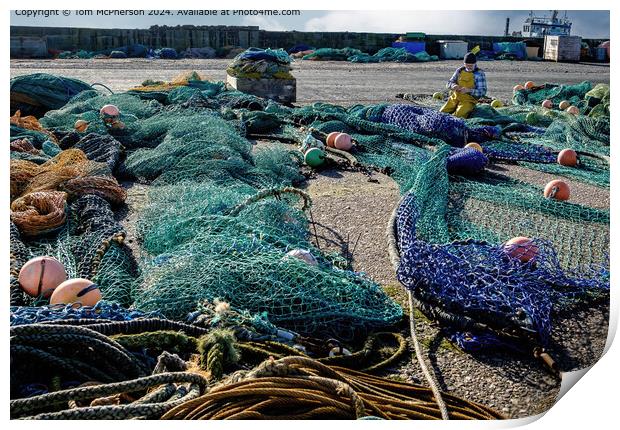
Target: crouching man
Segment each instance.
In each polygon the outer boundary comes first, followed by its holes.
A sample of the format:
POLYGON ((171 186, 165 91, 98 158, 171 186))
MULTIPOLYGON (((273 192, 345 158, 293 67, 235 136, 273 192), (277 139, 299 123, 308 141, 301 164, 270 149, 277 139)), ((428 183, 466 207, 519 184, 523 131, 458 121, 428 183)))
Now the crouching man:
POLYGON ((480 98, 486 95, 487 90, 486 77, 484 72, 477 67, 477 63, 476 55, 470 52, 464 58, 464 65, 458 68, 448 82, 446 87, 451 90, 451 94, 447 102, 440 110, 440 112, 452 114, 457 117, 462 118, 467 118, 474 108, 480 98))

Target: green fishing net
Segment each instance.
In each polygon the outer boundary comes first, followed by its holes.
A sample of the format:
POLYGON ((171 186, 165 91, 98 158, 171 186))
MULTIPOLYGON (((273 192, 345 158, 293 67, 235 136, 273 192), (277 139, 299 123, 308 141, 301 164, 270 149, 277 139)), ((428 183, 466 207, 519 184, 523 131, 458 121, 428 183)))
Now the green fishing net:
MULTIPOLYGON (((137 181, 145 188, 134 203, 136 233, 140 252, 136 262, 127 246, 110 239, 110 230, 81 230, 73 220, 56 237, 36 242, 25 241, 12 231, 11 248, 16 260, 44 253, 57 256, 76 274, 90 277, 101 285, 105 299, 160 312, 170 318, 183 319, 205 301, 224 300, 239 309, 266 315, 270 322, 304 333, 351 337, 360 332, 395 323, 402 317, 402 310, 369 277, 344 269, 333 258, 313 246, 310 234, 311 208, 303 193, 291 191, 305 179, 299 174, 303 156, 296 147, 307 133, 300 126, 325 134, 334 131, 350 133, 357 144, 352 154, 361 165, 384 171, 397 182, 402 192, 413 190, 425 209, 417 225, 419 237, 432 243, 474 240, 497 244, 515 236, 539 237, 551 242, 563 267, 575 271, 605 262, 609 246, 609 211, 572 203, 545 199, 540 187, 488 170, 475 176, 450 176, 440 160, 432 174, 418 175, 438 151, 444 163, 450 149, 439 136, 430 136, 381 121, 384 105, 344 107, 321 103, 297 108, 286 107, 235 91, 194 88, 187 84, 165 89, 165 98, 148 96, 149 91, 108 95, 86 90, 58 110, 48 112, 40 121, 43 126, 58 133, 70 133, 77 118, 91 122, 87 133, 111 134, 126 150, 118 168, 119 175, 137 181), (99 109, 106 104, 118 105, 125 129, 108 130, 99 118, 99 109), (289 144, 258 144, 247 139, 257 135, 266 135, 289 144)), ((533 100, 499 109, 480 105, 466 123, 467 127, 492 126, 500 128, 501 137, 483 143, 486 154, 495 161, 514 163, 602 187, 608 187, 609 116, 573 116, 559 111, 546 112, 533 100), (558 150, 569 147, 581 151, 579 166, 572 168, 554 165, 558 150)), ((553 89, 558 97, 586 97, 585 85, 576 89, 553 89)), ((80 207, 72 206, 76 216, 94 201, 80 207)), ((420 103, 438 103, 426 97, 420 103)))

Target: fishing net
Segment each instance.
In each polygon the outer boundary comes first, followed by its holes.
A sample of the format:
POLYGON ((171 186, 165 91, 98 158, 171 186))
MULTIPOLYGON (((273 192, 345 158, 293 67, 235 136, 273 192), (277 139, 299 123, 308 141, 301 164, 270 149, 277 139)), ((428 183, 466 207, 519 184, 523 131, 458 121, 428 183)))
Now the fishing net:
POLYGON ((180 103, 197 96, 206 98, 214 96, 224 90, 225 86, 223 82, 212 82, 193 71, 194 72, 182 73, 169 82, 147 80, 143 82, 141 86, 130 89, 127 94, 133 95, 145 100, 156 100, 164 104, 169 104, 180 103))
MULTIPOLYGON (((76 199, 66 210, 66 220, 56 232, 30 239, 17 228, 11 230, 12 273, 17 274, 25 262, 34 257, 44 255, 52 256, 63 264, 69 278, 79 277, 89 279, 100 287, 104 300, 118 303, 127 306, 132 304, 131 295, 137 273, 136 264, 129 250, 124 244, 125 230, 115 219, 109 203, 95 195, 85 195, 76 199)), ((20 305, 27 303, 45 303, 45 299, 40 298, 34 299, 18 295, 11 304, 20 305)), ((13 287, 18 288, 16 278, 12 283, 13 287)), ((16 221, 12 215, 12 221, 18 226, 16 221)), ((26 196, 27 197, 39 194, 34 193, 26 196)))
POLYGON ((540 105, 546 99, 551 100, 554 106, 558 106, 560 102, 566 100, 571 104, 583 110, 587 104, 584 99, 587 93, 593 88, 590 81, 585 81, 578 84, 568 85, 549 84, 549 83, 529 89, 525 89, 515 92, 513 99, 513 103, 521 105, 527 104, 540 105))
POLYGON ((399 208, 397 224, 401 260, 398 272, 399 279, 425 307, 439 311, 449 323, 461 322, 460 328, 473 328, 472 320, 505 335, 525 339, 548 346, 552 312, 580 302, 588 303, 595 298, 606 297, 609 287, 609 272, 607 250, 609 246, 609 212, 545 199, 523 184, 489 175, 474 181, 459 177, 449 177, 445 168, 447 148, 442 148, 421 168, 415 183, 399 208), (535 238, 536 256, 526 263, 507 252, 501 243, 512 237, 521 235, 535 238))
POLYGON ((265 78, 270 79, 294 79, 290 72, 291 68, 290 65, 291 59, 286 51, 280 49, 276 50, 268 49, 250 48, 235 57, 233 61, 228 65, 227 70, 228 75, 240 78, 257 79, 265 78))
MULTIPOLYGON (((540 187, 489 171, 477 172, 480 160, 462 156, 459 149, 447 147, 443 142, 461 146, 468 141, 477 140, 490 161, 504 163, 518 163, 529 168, 557 174, 605 188, 609 186, 609 165, 604 156, 609 150, 609 119, 554 112, 550 115, 537 106, 512 106, 496 109, 480 104, 471 120, 459 121, 417 104, 357 106, 347 109, 325 104, 316 104, 280 114, 325 133, 336 131, 349 133, 356 142, 354 155, 358 162, 377 167, 393 177, 407 196, 400 208, 397 225, 401 251, 399 280, 413 291, 420 309, 456 330, 452 339, 463 348, 471 352, 484 346, 514 346, 516 342, 548 346, 554 313, 607 297, 609 286, 609 211, 544 198, 540 187), (538 250, 536 262, 524 264, 506 254, 501 244, 516 236, 532 237, 538 250), (561 166, 556 162, 558 150, 572 148, 580 151, 578 167, 561 166), (468 172, 466 176, 450 175, 455 155, 468 172), (482 137, 469 131, 477 129, 483 131, 482 137)), ((284 134, 295 136, 285 127, 284 134)))
POLYGON ((65 208, 66 204, 67 194, 63 192, 51 191, 49 192, 42 191, 30 193, 12 202, 11 207, 11 220, 25 236, 36 236, 52 232, 60 227, 65 223, 66 217, 65 208))
POLYGON ((376 53, 372 55, 365 53, 352 55, 346 59, 349 61, 356 63, 368 63, 391 62, 399 62, 403 63, 408 62, 420 62, 437 61, 438 57, 434 55, 430 55, 424 51, 418 52, 414 54, 409 52, 404 48, 397 48, 387 47, 380 50, 376 53))
POLYGON ((143 269, 143 276, 135 296, 136 305, 143 310, 159 310, 169 318, 182 319, 201 302, 221 299, 240 309, 255 313, 265 312, 271 322, 304 333, 327 333, 349 338, 360 331, 394 322, 402 315, 401 309, 389 299, 375 283, 355 273, 338 269, 310 244, 306 214, 295 208, 296 194, 279 190, 303 179, 298 173, 299 160, 283 147, 257 149, 251 154, 251 144, 241 137, 234 126, 215 115, 199 114, 200 122, 188 112, 171 120, 169 132, 156 148, 138 150, 127 158, 127 170, 139 178, 154 180, 147 197, 148 203, 141 212, 137 227, 145 251, 154 257, 143 269), (286 255, 293 249, 309 249, 320 263, 315 266, 286 255), (269 188, 274 191, 253 202, 252 197, 269 188))
MULTIPOLYGON (((200 89, 187 80, 178 86, 152 82, 131 93, 104 96, 94 91, 84 91, 58 110, 48 112, 40 121, 42 130, 28 130, 13 123, 11 138, 41 138, 21 133, 43 133, 41 152, 51 158, 42 163, 12 158, 11 195, 17 198, 44 185, 36 180, 39 168, 61 170, 72 167, 58 161, 68 150, 82 153, 79 164, 100 166, 106 174, 77 175, 59 181, 70 196, 65 225, 47 239, 32 240, 11 227, 12 302, 16 270, 25 258, 43 254, 56 255, 75 272, 100 284, 105 299, 182 320, 206 304, 222 299, 238 310, 301 333, 346 338, 400 320, 403 311, 374 282, 362 274, 343 269, 335 258, 314 247, 310 239, 309 202, 294 186, 304 181, 299 169, 304 156, 293 145, 254 145, 244 137, 261 136, 299 145, 310 130, 320 138, 331 131, 348 132, 356 143, 351 155, 360 165, 376 168, 392 176, 407 196, 398 213, 398 237, 402 257, 398 278, 413 292, 424 311, 454 315, 495 329, 478 330, 478 341, 498 331, 494 321, 506 321, 508 335, 548 342, 552 311, 605 296, 608 286, 609 211, 543 198, 540 187, 486 170, 469 169, 477 163, 515 163, 608 188, 609 117, 548 113, 533 102, 496 109, 479 105, 469 120, 458 120, 426 106, 406 104, 343 107, 319 103, 293 109, 236 91, 200 89), (115 165, 115 173, 144 183, 145 191, 135 213, 141 260, 136 262, 122 240, 124 229, 116 222, 109 202, 120 203, 120 194, 105 195, 108 201, 94 194, 106 189, 104 182, 89 186, 79 181, 90 176, 110 178, 115 165), (524 265, 507 256, 501 244, 515 236, 533 237, 539 250, 535 261, 524 265), (125 128, 117 131, 104 126, 98 111, 105 103, 118 105, 125 128), (580 151, 578 167, 555 165, 558 151, 567 147, 580 151), (484 156, 459 148, 473 139, 483 146, 484 156), (72 130, 77 118, 89 121, 88 135, 72 130), (44 131, 52 131, 62 152, 52 156, 56 148, 44 131), (456 165, 461 169, 458 176, 447 171, 456 165), (295 257, 308 251, 308 261, 295 257), (118 154, 125 147, 126 161, 118 154), (166 95, 150 97, 149 92, 166 95)), ((26 144, 15 144, 14 154, 39 158, 26 144)), ((471 348, 470 339, 455 333, 456 343, 471 348)))
POLYGON ((320 48, 315 50, 311 53, 302 57, 303 60, 328 61, 347 61, 349 57, 363 55, 365 54, 361 51, 353 48, 348 47, 340 49, 330 48, 320 48))
POLYGON ((36 73, 34 74, 19 76, 12 78, 10 82, 10 108, 12 113, 19 109, 24 115, 32 115, 39 117, 48 111, 54 109, 58 109, 65 105, 72 97, 83 91, 91 90, 91 86, 77 79, 57 76, 44 73, 36 73))
POLYGON ((93 306, 83 306, 76 304, 63 305, 65 304, 37 306, 11 306, 10 311, 10 326, 39 323, 51 321, 68 320, 104 320, 105 322, 114 321, 131 321, 136 319, 153 318, 161 318, 160 314, 156 312, 147 313, 134 309, 129 310, 116 303, 102 300, 93 306))
POLYGON ((21 195, 26 196, 31 193, 45 191, 65 191, 71 199, 87 194, 95 194, 104 198, 113 204, 122 204, 126 197, 126 193, 111 173, 109 168, 106 164, 88 160, 85 154, 81 150, 73 148, 61 152, 41 165, 23 160, 11 160, 11 197, 15 198, 21 195))

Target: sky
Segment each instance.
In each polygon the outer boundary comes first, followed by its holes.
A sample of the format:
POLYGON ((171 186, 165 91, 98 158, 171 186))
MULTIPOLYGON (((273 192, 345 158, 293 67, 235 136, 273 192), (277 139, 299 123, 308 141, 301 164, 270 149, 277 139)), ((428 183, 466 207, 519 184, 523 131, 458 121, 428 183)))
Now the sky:
MULTIPOLYGON (((178 16, 176 11, 171 11, 171 16, 132 16, 128 17, 106 16, 76 16, 74 10, 69 17, 62 16, 36 17, 18 16, 15 10, 11 12, 11 25, 63 27, 118 28, 147 28, 153 25, 256 25, 265 30, 378 32, 392 33, 421 32, 429 34, 492 35, 503 35, 506 17, 510 17, 510 32, 520 30, 524 19, 530 12, 525 10, 477 11, 303 11, 297 16, 222 16, 220 12, 215 16, 204 16, 200 17, 178 16)), ((588 38, 609 38, 610 26, 610 11, 581 11, 568 11, 568 17, 573 23, 571 34, 588 38)), ((536 15, 548 15, 551 11, 534 11, 536 15)))

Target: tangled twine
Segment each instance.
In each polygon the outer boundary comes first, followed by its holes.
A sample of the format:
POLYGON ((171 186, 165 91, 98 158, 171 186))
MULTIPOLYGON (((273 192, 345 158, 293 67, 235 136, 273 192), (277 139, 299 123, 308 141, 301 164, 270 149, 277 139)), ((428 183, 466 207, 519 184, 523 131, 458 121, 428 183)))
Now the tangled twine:
POLYGON ((10 123, 24 129, 38 131, 43 133, 47 135, 52 141, 57 143, 56 137, 49 131, 43 128, 35 116, 29 116, 21 117, 21 111, 17 110, 14 115, 10 117, 10 123))
POLYGON ((53 191, 46 191, 44 192, 34 192, 26 195, 14 201, 11 205, 11 220, 25 236, 36 236, 48 233, 64 225, 66 218, 66 204, 67 194, 63 192, 53 191))
POLYGON ((113 204, 120 204, 124 202, 127 196, 126 192, 112 175, 108 164, 90 161, 80 149, 67 149, 39 166, 32 162, 21 160, 11 160, 11 199, 37 192, 46 191, 66 191, 71 199, 88 194, 93 194, 101 197, 113 204))
POLYGON ((112 177, 90 176, 92 177, 80 177, 68 180, 61 188, 71 196, 77 197, 89 194, 96 195, 106 200, 112 204, 121 204, 126 200, 127 196, 125 189, 120 186, 116 180, 112 177))
MULTIPOLYGON (((330 367, 306 357, 293 356, 275 360, 271 359, 264 362, 251 371, 234 374, 224 383, 211 389, 209 393, 175 407, 164 414, 161 419, 353 419, 371 416, 387 419, 441 419, 441 414, 430 390, 421 386, 396 382, 339 367, 330 367)), ((457 397, 444 394, 451 418, 458 419, 500 419, 504 417, 489 408, 463 400, 457 397)))
POLYGON ((37 164, 30 161, 14 159, 10 159, 10 190, 11 200, 21 196, 33 177, 37 174, 39 167, 37 164))

